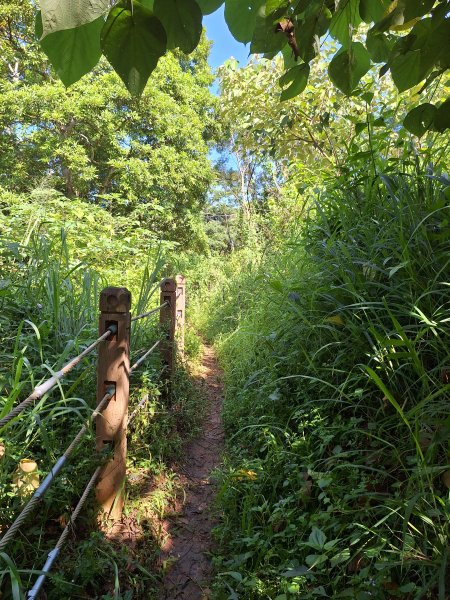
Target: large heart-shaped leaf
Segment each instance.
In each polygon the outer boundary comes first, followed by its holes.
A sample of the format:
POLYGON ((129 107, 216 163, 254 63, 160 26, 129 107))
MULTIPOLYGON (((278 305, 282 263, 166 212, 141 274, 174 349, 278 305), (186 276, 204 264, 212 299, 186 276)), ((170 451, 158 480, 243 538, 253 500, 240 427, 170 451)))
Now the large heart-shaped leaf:
POLYGON ((410 51, 395 58, 391 65, 391 72, 395 85, 400 92, 404 91, 420 83, 428 74, 432 66, 429 61, 425 62, 423 55, 420 49, 416 50, 410 51))
POLYGON ((132 95, 140 95, 145 87, 149 76, 156 66, 159 58, 165 53, 167 41, 166 33, 160 21, 144 6, 137 2, 133 2, 133 11, 128 2, 121 2, 111 10, 102 31, 101 37, 102 49, 108 60, 119 75, 132 95))
POLYGON ((351 94, 358 84, 361 78, 367 73, 370 68, 370 57, 365 47, 360 42, 355 42, 350 45, 348 49, 342 48, 339 52, 335 54, 329 66, 328 71, 330 77, 334 84, 343 92, 347 95, 351 94))
POLYGON ((436 22, 431 18, 427 18, 418 22, 407 36, 400 38, 393 50, 394 57, 390 65, 391 72, 395 85, 399 91, 404 91, 418 84, 427 77, 436 63, 449 61, 450 49, 450 19, 444 19, 436 22))
POLYGON ((438 107, 435 115, 433 124, 436 131, 442 132, 449 128, 450 128, 450 97, 438 107))
POLYGON ((344 47, 348 47, 352 38, 353 32, 361 22, 361 18, 359 12, 359 0, 341 0, 332 18, 330 25, 330 34, 341 43, 344 47))
POLYGON ((249 43, 252 39, 258 13, 260 8, 264 6, 265 0, 233 0, 226 0, 225 5, 225 19, 230 31, 237 41, 244 43, 249 43))
POLYGON ((391 51, 394 43, 388 34, 372 30, 369 30, 366 40, 366 46, 371 58, 373 62, 377 63, 386 62, 389 60, 391 51))
POLYGON ((104 22, 103 17, 75 28, 57 31, 42 38, 43 29, 41 12, 38 12, 36 18, 36 36, 41 39, 40 44, 50 61, 59 77, 66 87, 76 82, 96 65, 101 56, 100 37, 104 22))
POLYGON ((428 13, 433 7, 435 0, 407 0, 404 11, 404 16, 405 22, 409 22, 414 19, 422 16, 428 13))
POLYGON ((361 18, 365 23, 377 22, 382 19, 386 12, 392 0, 360 0, 359 10, 361 18))
POLYGON ((403 123, 406 129, 415 135, 420 137, 431 128, 437 111, 436 106, 429 103, 425 103, 420 105, 409 112, 406 116, 403 123))
POLYGON ((197 2, 204 16, 212 13, 216 11, 224 2, 224 0, 197 0, 197 2))
POLYGON ((258 9, 253 35, 251 42, 250 51, 252 53, 278 53, 287 43, 286 35, 281 31, 277 31, 276 26, 272 17, 267 17, 265 13, 265 7, 263 6, 258 9))
POLYGON ((188 54, 192 52, 197 46, 200 40, 202 29, 202 13, 199 6, 195 0, 154 0, 153 13, 163 24, 167 37, 167 49, 179 48, 184 52, 188 54))
POLYGON ((105 15, 110 6, 109 0, 40 0, 40 5, 42 16, 42 35, 43 37, 57 31, 75 28, 94 21, 99 17, 105 15))

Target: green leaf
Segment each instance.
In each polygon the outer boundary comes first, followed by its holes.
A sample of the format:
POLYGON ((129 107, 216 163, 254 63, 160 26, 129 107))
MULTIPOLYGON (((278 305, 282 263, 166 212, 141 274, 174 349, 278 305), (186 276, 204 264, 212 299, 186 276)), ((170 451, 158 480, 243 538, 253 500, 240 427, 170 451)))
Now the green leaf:
POLYGON ((351 44, 347 50, 343 48, 335 54, 329 66, 328 71, 330 77, 333 82, 341 91, 347 95, 351 94, 358 84, 360 80, 368 71, 370 67, 370 57, 365 47, 361 43, 357 42, 351 44))
POLYGON ((178 47, 187 54, 191 53, 197 46, 200 40, 202 29, 202 13, 199 6, 195 0, 155 0, 153 10, 154 14, 162 23, 166 32, 167 38, 167 49, 173 49, 178 47))
POLYGON ((408 0, 405 5, 404 13, 404 19, 406 23, 418 17, 420 17, 428 13, 433 7, 435 0, 408 0))
POLYGON ((391 4, 393 8, 386 11, 385 15, 381 19, 377 19, 374 26, 378 31, 386 31, 393 28, 400 27, 404 26, 406 22, 404 15, 405 8, 407 0, 398 0, 394 5, 393 1, 391 4))
POLYGON ((306 556, 305 561, 308 566, 312 568, 318 565, 319 565, 327 560, 327 556, 325 555, 319 555, 314 554, 306 556))
POLYGON ((317 483, 318 485, 322 490, 326 488, 331 484, 333 480, 330 478, 320 478, 317 483))
POLYGON ((111 10, 102 31, 101 41, 103 51, 108 60, 119 75, 132 95, 140 95, 144 89, 149 76, 156 66, 159 58, 165 53, 167 40, 165 31, 160 21, 146 8, 138 2, 133 2, 133 14, 127 2, 121 2, 111 10))
POLYGON ((450 49, 450 20, 435 21, 429 17, 418 22, 407 36, 400 38, 394 47, 392 52, 394 57, 390 65, 391 72, 395 85, 399 91, 404 91, 418 84, 426 78, 436 64, 449 61, 450 49))
POLYGON ((390 0, 360 0, 360 4, 359 9, 360 15, 363 21, 367 23, 376 22, 382 19, 386 11, 390 4, 390 0))
POLYGON ((414 50, 398 56, 393 61, 390 68, 393 80, 397 88, 400 92, 404 91, 420 83, 425 78, 431 67, 428 63, 424 64, 422 54, 420 50, 414 50))
POLYGON ((287 45, 287 39, 285 34, 281 31, 276 31, 276 25, 271 17, 266 17, 264 5, 258 9, 253 36, 251 41, 250 52, 253 53, 277 53, 282 50, 283 47, 287 45))
POLYGON ((284 69, 287 70, 297 65, 298 64, 293 51, 290 46, 287 43, 283 48, 281 52, 282 52, 284 64, 284 69))
POLYGON ((11 582, 11 588, 12 596, 13 600, 22 600, 24 597, 22 592, 23 586, 18 569, 13 561, 9 556, 9 555, 3 552, 0 552, 0 557, 6 564, 8 568, 9 573, 11 582))
POLYGON ((398 413, 412 434, 412 428, 402 409, 392 394, 387 388, 380 378, 375 372, 374 370, 366 366, 366 370, 369 375, 392 405, 398 413))
POLYGON ((310 535, 308 540, 310 545, 318 549, 322 549, 324 547, 326 540, 326 536, 321 530, 316 527, 313 527, 310 535))
POLYGON ((406 116, 403 122, 405 128, 413 134, 420 137, 430 129, 434 121, 437 110, 433 104, 425 103, 410 111, 406 116))
POLYGON ((237 581, 240 582, 242 581, 242 575, 240 572, 234 571, 227 571, 221 573, 222 577, 224 575, 228 575, 230 576, 237 581))
POLYGON ((416 584, 414 582, 410 582, 398 588, 398 591, 403 593, 407 593, 415 591, 417 588, 416 584))
POLYGON ((285 101, 294 97, 303 92, 307 84, 310 72, 309 64, 303 63, 292 68, 288 71, 279 79, 279 84, 282 88, 289 84, 291 85, 283 90, 280 97, 281 101, 285 101))
POLYGON ((450 128, 450 97, 438 107, 434 119, 434 129, 438 131, 438 132, 442 132, 449 128, 450 128))
POLYGON ((251 42, 259 10, 264 4, 265 0, 247 0, 243 3, 242 0, 225 0, 225 19, 230 31, 236 40, 245 43, 251 42))
POLYGON ((307 5, 307 7, 296 25, 295 34, 300 56, 306 63, 314 58, 319 51, 319 41, 321 36, 325 34, 328 30, 331 18, 331 14, 329 10, 325 8, 323 2, 315 0, 307 5))
POLYGON ((310 61, 315 57, 318 52, 318 46, 319 42, 316 33, 316 19, 313 17, 299 24, 299 25, 296 29, 295 35, 299 52, 299 56, 306 62, 310 61))
POLYGON ((389 60, 390 55, 393 45, 393 41, 387 34, 371 30, 367 33, 366 44, 367 49, 373 62, 377 63, 386 62, 389 60))
POLYGON ((212 13, 216 11, 224 2, 224 0, 197 0, 197 4, 198 4, 204 16, 212 13))
POLYGON ((265 3, 265 13, 267 16, 271 15, 275 13, 284 12, 286 11, 289 5, 289 0, 267 0, 265 3))
MULTIPOLYGON (((103 16, 92 22, 72 29, 57 31, 42 38, 40 44, 62 82, 67 87, 74 83, 91 70, 98 62, 101 56, 100 37, 104 22, 103 16)), ((36 16, 36 37, 41 38, 43 29, 40 10, 36 16)))
POLYGON ((75 28, 94 21, 99 17, 106 14, 110 6, 109 0, 72 0, 68 1, 56 0, 40 0, 40 6, 42 14, 43 37, 57 31, 75 28))
POLYGON ((344 48, 347 48, 351 42, 353 33, 361 22, 361 18, 359 12, 359 0, 340 0, 339 4, 331 20, 330 27, 330 33, 332 37, 336 39, 342 44, 344 48))

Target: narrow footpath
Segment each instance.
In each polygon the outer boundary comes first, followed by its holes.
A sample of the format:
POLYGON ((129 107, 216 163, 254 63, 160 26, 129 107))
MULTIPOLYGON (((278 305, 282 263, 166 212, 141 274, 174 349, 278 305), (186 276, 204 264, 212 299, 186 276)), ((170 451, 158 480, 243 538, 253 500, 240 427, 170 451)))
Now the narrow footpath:
POLYGON ((178 516, 165 520, 163 526, 167 537, 163 547, 161 561, 168 565, 157 600, 205 600, 211 597, 210 583, 212 572, 212 567, 209 555, 213 545, 211 531, 215 523, 212 511, 212 504, 216 491, 210 474, 220 463, 223 446, 223 430, 221 420, 221 412, 223 396, 222 374, 212 347, 204 346, 202 364, 197 377, 207 400, 206 416, 200 436, 185 447, 183 460, 175 469, 186 492, 185 500, 178 516))

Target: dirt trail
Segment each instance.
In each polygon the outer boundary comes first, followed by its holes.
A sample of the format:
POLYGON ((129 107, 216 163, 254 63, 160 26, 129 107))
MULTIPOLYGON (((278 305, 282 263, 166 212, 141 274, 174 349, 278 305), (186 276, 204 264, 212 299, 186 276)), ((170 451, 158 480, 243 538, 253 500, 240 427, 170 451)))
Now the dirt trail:
POLYGON ((223 444, 223 430, 221 420, 221 412, 223 396, 222 374, 212 348, 204 346, 202 365, 198 375, 199 384, 203 387, 208 404, 202 431, 199 437, 186 446, 183 460, 176 469, 186 493, 186 497, 180 514, 165 521, 163 526, 167 536, 162 551, 162 562, 169 564, 157 600, 203 600, 211 597, 209 586, 212 568, 208 554, 212 548, 211 530, 215 523, 211 510, 211 506, 215 493, 215 487, 210 480, 211 471, 219 465, 223 444))

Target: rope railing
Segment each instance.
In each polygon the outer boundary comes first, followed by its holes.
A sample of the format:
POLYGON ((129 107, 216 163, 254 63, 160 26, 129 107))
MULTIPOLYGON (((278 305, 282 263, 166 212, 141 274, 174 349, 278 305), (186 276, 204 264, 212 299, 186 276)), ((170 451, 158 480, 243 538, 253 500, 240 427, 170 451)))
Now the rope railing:
MULTIPOLYGON (((89 494, 96 482, 101 472, 101 466, 97 468, 85 489, 68 523, 64 529, 55 547, 48 553, 46 561, 42 569, 40 574, 33 587, 28 593, 27 600, 35 600, 44 585, 46 578, 49 574, 62 548, 77 517, 89 494)), ((139 412, 148 401, 149 397, 147 393, 141 400, 131 414, 128 420, 128 427, 134 420, 139 412)), ((100 412, 100 404, 95 411, 100 412)), ((94 412, 92 416, 94 417, 94 412)))
POLYGON ((148 402, 149 396, 147 393, 141 400, 136 407, 129 417, 128 421, 128 425, 132 423, 143 406, 148 402))
POLYGON ((141 319, 146 318, 158 312, 165 307, 169 305, 169 304, 168 300, 162 304, 154 309, 145 313, 140 314, 131 318, 131 322, 134 322, 141 319))
MULTIPOLYGON (((88 430, 88 424, 86 423, 81 428, 64 453, 56 462, 23 509, 4 535, 0 540, 0 551, 3 551, 9 542, 13 539, 15 535, 45 495, 56 477, 66 463, 73 451, 78 445, 88 430)), ((100 413, 113 396, 115 391, 113 388, 105 394, 102 400, 92 414, 90 420, 94 420, 100 413)))
POLYGON ((130 369, 130 374, 131 374, 152 354, 161 343, 161 340, 159 340, 141 357, 137 361, 130 369))
POLYGON ((24 400, 15 407, 4 417, 0 421, 0 429, 16 417, 27 408, 35 403, 35 401, 41 398, 52 389, 60 380, 77 366, 81 361, 85 357, 98 347, 100 343, 117 331, 116 325, 110 325, 107 331, 77 356, 64 365, 61 370, 57 372, 51 377, 39 385, 35 387, 32 393, 24 400))
POLYGON ((39 593, 43 586, 46 578, 58 556, 69 534, 70 530, 77 518, 81 510, 87 499, 90 492, 96 483, 101 471, 101 467, 97 467, 86 487, 71 516, 58 541, 54 548, 48 553, 46 561, 39 576, 36 581, 32 589, 28 592, 27 597, 28 600, 33 600, 37 598, 39 593))
MULTIPOLYGON (((46 578, 49 574, 69 534, 70 530, 79 514, 89 494, 96 482, 101 472, 101 466, 97 468, 85 489, 68 523, 64 529, 55 547, 48 553, 46 561, 42 569, 40 574, 33 587, 28 593, 27 600, 35 600, 44 585, 46 578)), ((128 427, 134 420, 139 412, 148 401, 149 397, 147 393, 141 400, 131 414, 128 420, 128 427)), ((96 410, 100 412, 100 404, 96 410)), ((92 416, 94 417, 94 412, 92 416)))
POLYGON ((159 307, 131 318, 130 310, 131 296, 127 288, 105 288, 100 295, 100 309, 99 330, 102 335, 48 379, 35 387, 30 395, 11 410, 7 415, 0 419, 0 430, 51 390, 90 353, 98 347, 97 368, 97 406, 70 443, 64 453, 60 456, 9 528, 0 540, 0 553, 12 541, 22 526, 44 497, 50 487, 88 431, 92 422, 96 423, 97 452, 108 445, 115 450, 104 463, 96 469, 77 504, 68 523, 52 551, 48 553, 44 566, 32 589, 28 592, 27 599, 33 600, 37 597, 91 490, 96 486, 97 500, 111 519, 120 517, 123 504, 121 484, 126 474, 126 424, 130 425, 148 400, 148 395, 144 396, 127 420, 130 377, 156 349, 160 349, 163 366, 159 376, 163 374, 166 381, 165 393, 171 393, 170 381, 175 368, 175 347, 182 350, 183 342, 184 310, 184 277, 161 281, 161 298, 159 307), (155 315, 160 312, 160 322, 164 326, 162 335, 130 368, 130 323, 155 315), (102 419, 96 419, 101 413, 102 419))

